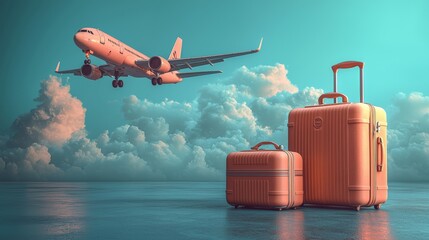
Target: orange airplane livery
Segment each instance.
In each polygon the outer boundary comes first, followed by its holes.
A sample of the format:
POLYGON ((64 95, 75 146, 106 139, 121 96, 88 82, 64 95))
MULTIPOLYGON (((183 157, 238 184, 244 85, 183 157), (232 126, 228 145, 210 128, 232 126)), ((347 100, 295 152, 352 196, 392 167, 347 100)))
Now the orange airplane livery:
POLYGON ((153 86, 181 82, 183 78, 212 74, 221 73, 221 71, 183 72, 178 71, 185 68, 192 69, 197 66, 210 65, 224 61, 224 59, 259 52, 262 44, 262 38, 257 49, 246 51, 226 54, 212 55, 199 57, 181 58, 182 39, 178 37, 167 60, 160 56, 149 57, 141 53, 98 29, 92 28, 81 28, 74 36, 74 42, 85 54, 86 58, 83 65, 78 69, 64 70, 60 71, 60 62, 58 62, 55 72, 62 74, 72 74, 85 77, 92 80, 97 80, 106 75, 114 78, 111 85, 115 88, 124 86, 124 82, 118 78, 130 76, 141 78, 141 77, 150 78, 153 86), (90 63, 90 54, 106 61, 106 65, 96 66, 90 63))

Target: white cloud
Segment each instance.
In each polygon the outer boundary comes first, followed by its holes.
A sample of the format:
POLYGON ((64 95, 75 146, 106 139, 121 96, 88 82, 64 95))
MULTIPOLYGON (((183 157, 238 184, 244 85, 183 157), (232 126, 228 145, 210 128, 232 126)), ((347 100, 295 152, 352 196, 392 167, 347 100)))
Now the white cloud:
POLYGON ((69 94, 69 86, 63 86, 60 80, 54 77, 42 83, 39 98, 40 105, 29 113, 19 117, 14 126, 15 134, 9 138, 0 138, 0 179, 5 180, 189 180, 197 181, 210 180, 224 180, 225 172, 225 160, 228 153, 245 149, 262 140, 274 140, 286 145, 287 137, 286 121, 289 112, 293 107, 314 104, 322 91, 311 87, 300 91, 286 78, 287 71, 283 65, 278 64, 274 66, 262 66, 249 69, 245 67, 241 68, 228 81, 209 85, 201 89, 199 94, 192 102, 181 102, 165 99, 158 104, 132 95, 124 99, 122 109, 128 124, 104 132, 94 139, 86 138, 84 125, 85 119, 85 110, 79 100, 69 94))
POLYGON ((198 100, 198 107, 200 115, 197 121, 196 132, 202 137, 209 138, 213 138, 230 135, 229 133, 238 131, 248 139, 253 138, 264 129, 256 124, 256 120, 251 109, 249 107, 246 102, 241 102, 237 101, 239 93, 234 85, 224 85, 218 84, 216 85, 209 85, 201 90, 198 100))
POLYGON ((51 160, 51 155, 46 146, 34 143, 25 148, 14 148, 1 151, 2 158, 0 162, 0 180, 15 180, 22 181, 27 180, 42 181, 47 180, 51 177, 61 175, 62 171, 54 165, 50 164, 51 160))
POLYGON ((414 92, 407 95, 407 94, 401 92, 396 95, 393 101, 393 105, 394 109, 393 118, 392 120, 396 123, 402 122, 405 123, 429 123, 429 96, 425 96, 419 92, 414 92))
POLYGON ((168 125, 171 131, 185 131, 191 128, 196 124, 190 119, 195 119, 196 112, 194 108, 192 103, 186 103, 188 102, 181 103, 176 101, 165 99, 159 103, 153 103, 146 99, 142 100, 138 99, 134 94, 124 99, 123 103, 122 110, 126 119, 127 120, 136 125, 143 118, 148 118, 154 120, 161 118, 163 118, 168 125))
POLYGON ((251 95, 257 97, 271 97, 281 92, 285 91, 290 93, 294 93, 298 92, 298 88, 294 85, 291 82, 287 77, 288 72, 283 64, 277 64, 274 66, 260 66, 254 67, 250 69, 245 66, 241 67, 228 82, 228 83, 237 85, 240 91, 251 95))
POLYGON ((390 119, 390 128, 388 131, 388 145, 389 175, 390 179, 401 181, 429 181, 429 96, 424 96, 422 93, 414 92, 409 94, 400 93, 396 95, 393 101, 392 112, 392 116, 390 119))
POLYGON ((202 179, 210 181, 216 181, 223 180, 221 179, 224 178, 224 173, 215 168, 207 164, 206 160, 206 154, 203 148, 202 148, 198 146, 194 146, 193 153, 192 151, 193 158, 187 165, 185 170, 186 176, 186 180, 198 180, 202 179))
POLYGON ((9 145, 20 147, 27 147, 33 143, 50 144, 60 145, 72 138, 73 134, 76 134, 85 127, 85 113, 86 109, 82 107, 82 102, 70 94, 69 90, 70 86, 62 86, 61 81, 52 75, 48 80, 42 82, 38 98, 34 99, 40 103, 37 107, 30 112, 19 117, 15 121, 12 128, 14 135, 10 138, 9 145))

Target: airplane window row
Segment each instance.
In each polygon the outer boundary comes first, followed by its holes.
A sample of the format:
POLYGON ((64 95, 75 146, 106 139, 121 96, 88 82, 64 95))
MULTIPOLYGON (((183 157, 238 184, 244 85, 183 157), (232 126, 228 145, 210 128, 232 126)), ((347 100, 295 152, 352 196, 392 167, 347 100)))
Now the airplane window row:
POLYGON ((140 56, 134 52, 129 50, 130 49, 125 48, 125 50, 134 55, 137 57, 141 58, 141 56, 140 56))
POLYGON ((92 31, 84 29, 82 29, 78 32, 87 32, 93 35, 95 34, 92 32, 92 31))

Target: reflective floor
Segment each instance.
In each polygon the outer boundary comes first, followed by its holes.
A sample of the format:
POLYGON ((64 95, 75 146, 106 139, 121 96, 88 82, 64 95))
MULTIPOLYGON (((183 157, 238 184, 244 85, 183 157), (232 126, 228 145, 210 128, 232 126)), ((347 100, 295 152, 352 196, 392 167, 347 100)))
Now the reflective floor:
POLYGON ((280 211, 245 209, 235 209, 226 204, 224 192, 225 183, 165 182, 160 183, 140 182, 138 183, 0 183, 0 239, 429 239, 429 186, 425 184, 413 184, 393 183, 389 184, 389 199, 379 212, 370 207, 357 212, 345 209, 309 208, 280 211))

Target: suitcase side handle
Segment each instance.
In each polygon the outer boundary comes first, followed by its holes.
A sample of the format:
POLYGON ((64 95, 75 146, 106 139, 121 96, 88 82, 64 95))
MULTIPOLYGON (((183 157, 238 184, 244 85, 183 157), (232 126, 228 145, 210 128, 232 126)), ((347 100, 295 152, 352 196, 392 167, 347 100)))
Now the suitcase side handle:
POLYGON ((260 147, 264 145, 272 145, 274 146, 276 150, 282 150, 282 146, 270 141, 265 141, 261 142, 250 148, 253 150, 259 150, 259 146, 260 147))
MULTIPOLYGON (((381 157, 379 159, 381 159, 379 164, 378 160, 377 158, 377 172, 381 172, 383 168, 384 153, 384 149, 383 140, 381 137, 378 137, 377 140, 377 144, 380 145, 381 150, 380 153, 381 157)), ((377 150, 378 152, 378 147, 377 150)))
POLYGON ((336 99, 336 98, 340 97, 342 98, 342 102, 344 103, 348 102, 348 97, 343 94, 335 92, 330 92, 332 93, 326 93, 321 95, 318 100, 319 105, 322 105, 323 104, 323 100, 326 98, 332 98, 336 99))
MULTIPOLYGON (((363 103, 364 101, 364 83, 363 72, 364 64, 363 62, 355 61, 345 61, 332 66, 332 69, 334 73, 334 92, 337 92, 337 73, 338 69, 344 69, 356 67, 359 67, 360 73, 360 102, 363 103)), ((336 103, 336 99, 334 99, 335 104, 336 103)))

